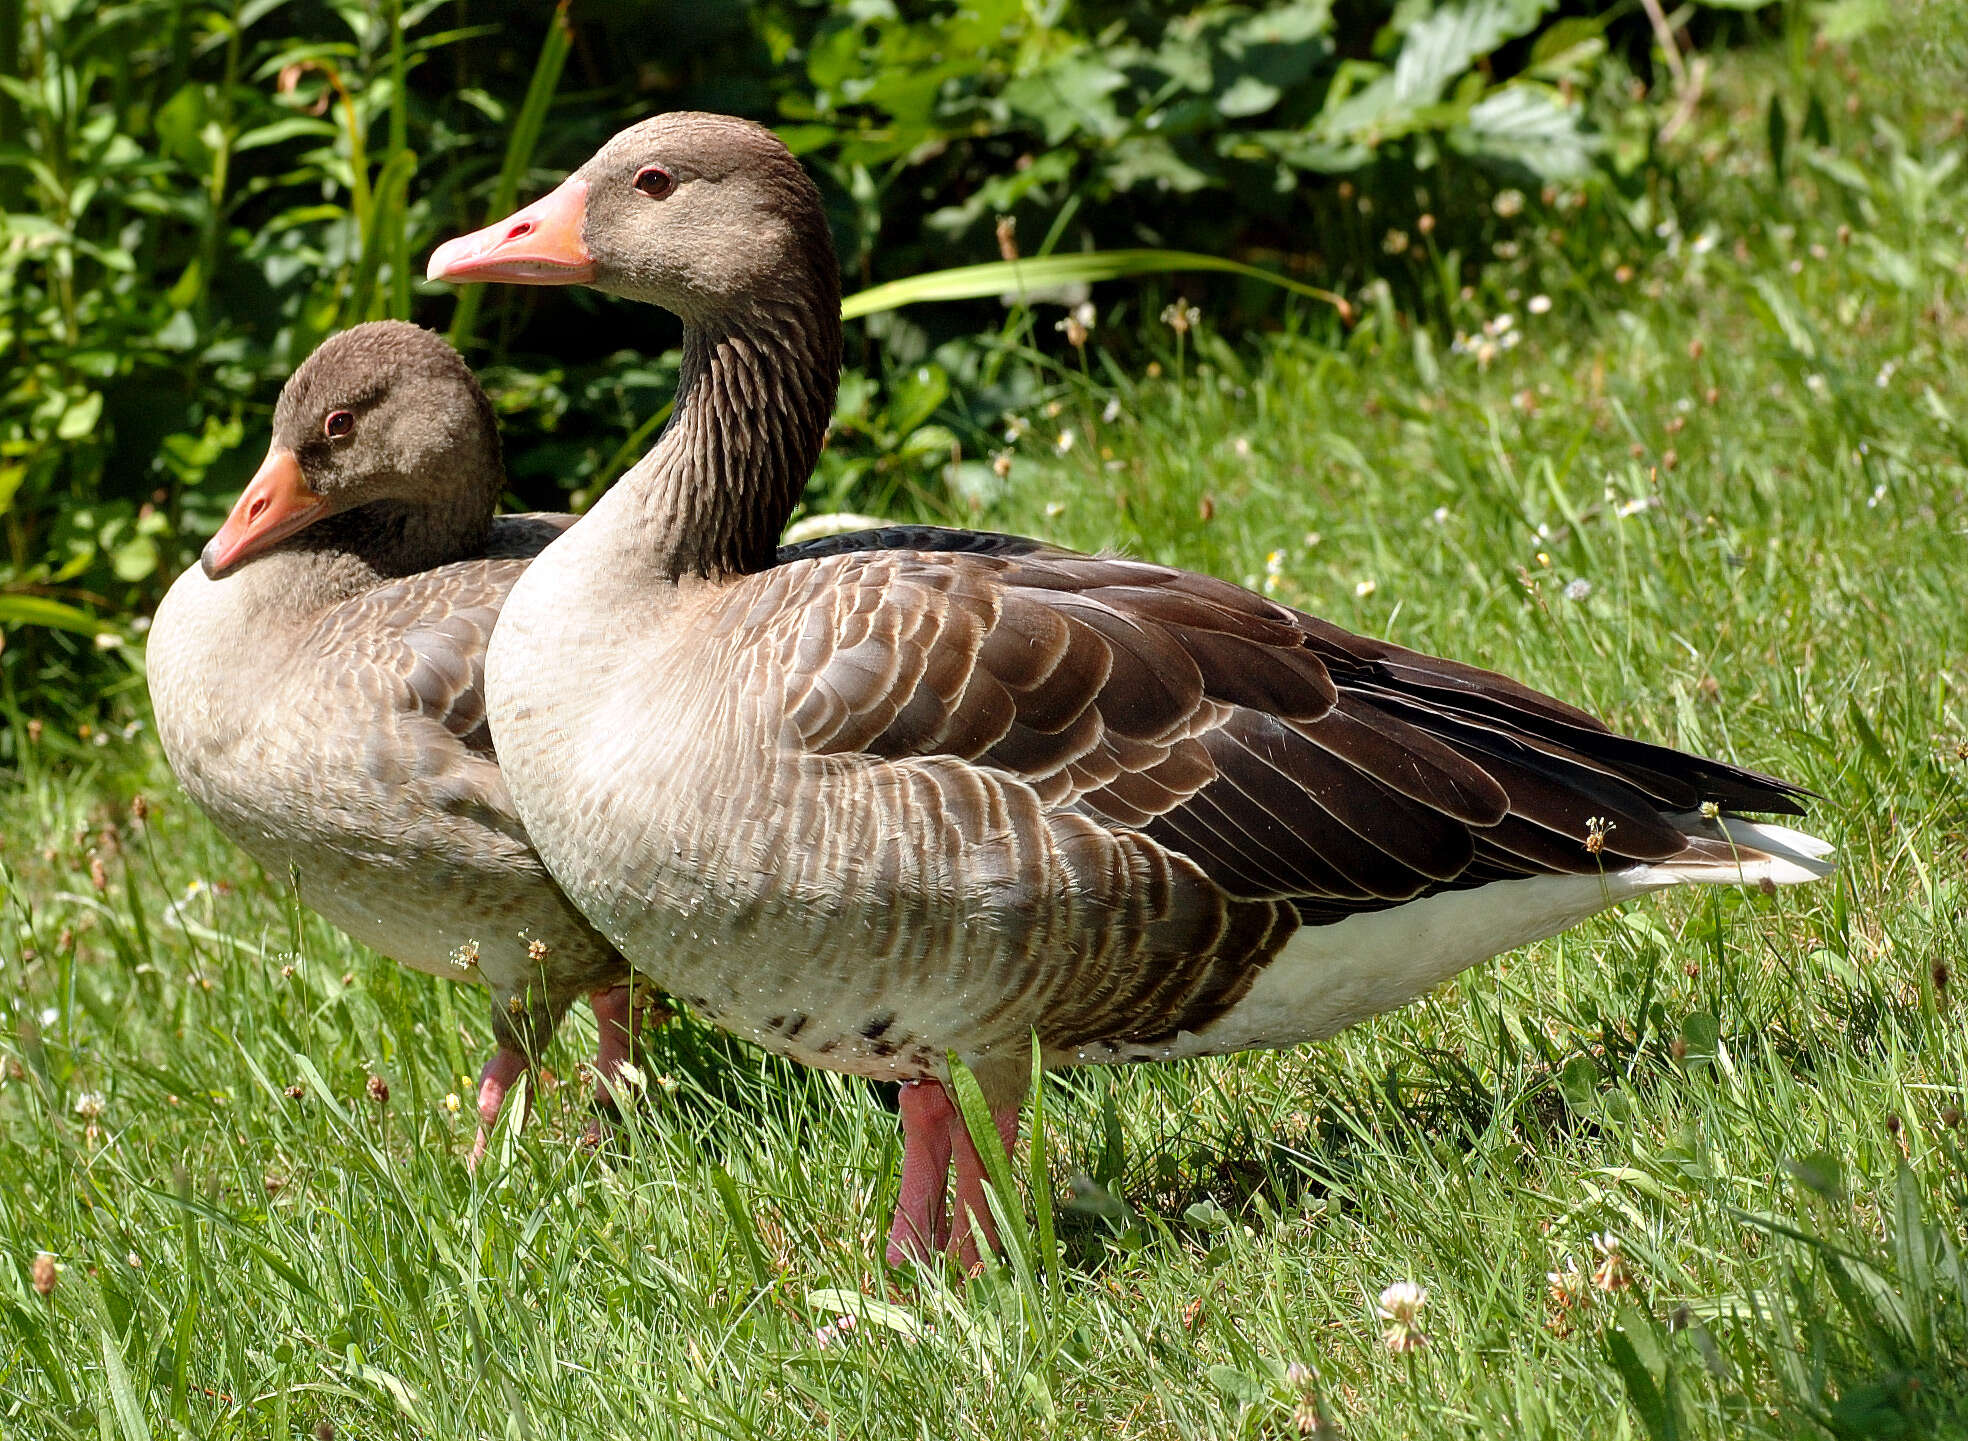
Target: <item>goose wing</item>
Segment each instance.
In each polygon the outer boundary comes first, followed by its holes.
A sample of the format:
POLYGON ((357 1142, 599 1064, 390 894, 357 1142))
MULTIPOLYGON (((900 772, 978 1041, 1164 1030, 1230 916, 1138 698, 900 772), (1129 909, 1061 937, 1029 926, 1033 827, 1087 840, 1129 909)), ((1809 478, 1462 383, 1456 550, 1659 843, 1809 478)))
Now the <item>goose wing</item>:
POLYGON ((1711 800, 1725 810, 1801 814, 1799 788, 1744 769, 1619 736, 1586 713, 1497 674, 1364 638, 1212 577, 1120 558, 1084 556, 1018 538, 900 527, 828 539, 782 552, 781 564, 734 593, 726 624, 755 629, 779 681, 786 744, 806 753, 952 757, 1028 784, 1049 810, 1077 812, 1113 832, 1137 832, 1192 861, 1231 898, 1289 900, 1304 922, 1330 921, 1448 889, 1541 874, 1585 873, 1677 858, 1697 842, 1682 818, 1711 800))
POLYGON ((500 517, 482 556, 421 572, 369 591, 332 611, 321 623, 320 652, 346 657, 349 677, 369 694, 371 712, 394 720, 366 737, 365 764, 378 780, 419 789, 432 809, 468 817, 523 844, 527 838, 498 766, 485 708, 484 653, 505 598, 530 561, 575 518, 558 514, 500 517))

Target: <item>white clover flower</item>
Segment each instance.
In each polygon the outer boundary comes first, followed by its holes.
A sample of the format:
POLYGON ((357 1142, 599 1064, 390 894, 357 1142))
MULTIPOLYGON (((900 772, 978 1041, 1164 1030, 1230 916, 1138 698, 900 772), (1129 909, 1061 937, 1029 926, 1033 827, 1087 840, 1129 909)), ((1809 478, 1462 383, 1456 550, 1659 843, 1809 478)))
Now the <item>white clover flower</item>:
POLYGON ((94 1122, 103 1115, 105 1108, 105 1097, 99 1092, 84 1092, 77 1096, 73 1104, 73 1113, 87 1122, 94 1122))
POLYGON ((1419 1349, 1427 1345, 1427 1339, 1419 1327, 1418 1317, 1427 1300, 1427 1291, 1412 1281, 1402 1281, 1391 1284, 1381 1292, 1378 1302, 1379 1316, 1388 1323, 1384 1339, 1390 1351, 1400 1354, 1419 1349))
POLYGON ((1548 295, 1540 293, 1530 297, 1526 304, 1527 311, 1533 315, 1544 315, 1551 311, 1554 304, 1548 295))

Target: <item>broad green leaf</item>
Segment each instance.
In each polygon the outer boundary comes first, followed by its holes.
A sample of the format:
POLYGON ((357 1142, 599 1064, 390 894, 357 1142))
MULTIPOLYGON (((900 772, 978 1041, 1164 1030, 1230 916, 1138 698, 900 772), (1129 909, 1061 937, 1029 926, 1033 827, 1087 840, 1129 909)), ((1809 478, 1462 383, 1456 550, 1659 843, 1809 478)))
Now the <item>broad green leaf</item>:
POLYGON ((44 597, 0 593, 0 626, 39 626, 93 636, 109 632, 109 625, 88 611, 44 597))
POLYGON ((1210 271, 1234 274, 1258 280, 1336 306, 1344 318, 1350 318, 1351 307, 1340 295, 1240 262, 1192 252, 1154 249, 1126 249, 1052 255, 1011 262, 995 262, 935 271, 879 285, 847 297, 842 306, 843 319, 852 320, 914 304, 995 297, 1147 274, 1210 271))

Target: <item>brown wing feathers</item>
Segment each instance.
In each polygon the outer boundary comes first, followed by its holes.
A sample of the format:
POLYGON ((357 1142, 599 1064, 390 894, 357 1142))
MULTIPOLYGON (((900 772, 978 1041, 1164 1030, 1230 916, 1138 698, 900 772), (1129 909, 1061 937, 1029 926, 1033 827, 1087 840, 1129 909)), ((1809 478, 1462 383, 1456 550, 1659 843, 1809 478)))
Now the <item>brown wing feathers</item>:
POLYGON ((1581 873, 1677 856, 1690 842, 1669 816, 1714 800, 1726 809, 1801 814, 1798 789, 1766 776, 1615 735, 1587 714, 1501 676, 1353 635, 1214 578, 1111 558, 1079 556, 1015 538, 898 527, 789 549, 753 595, 743 622, 795 628, 780 647, 792 723, 808 751, 957 756, 1018 775, 1050 806, 1074 808, 1114 830, 1134 830, 1188 857, 1234 898, 1290 900, 1304 921, 1330 920, 1445 889, 1534 874, 1581 873))

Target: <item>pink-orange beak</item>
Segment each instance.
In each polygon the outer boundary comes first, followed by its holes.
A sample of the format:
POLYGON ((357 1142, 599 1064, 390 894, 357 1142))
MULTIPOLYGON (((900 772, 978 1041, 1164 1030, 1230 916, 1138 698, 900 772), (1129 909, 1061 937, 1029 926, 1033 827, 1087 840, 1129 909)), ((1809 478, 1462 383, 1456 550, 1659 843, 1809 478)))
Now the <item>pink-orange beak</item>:
POLYGON ((260 552, 309 525, 322 516, 325 498, 307 485, 293 450, 273 447, 220 528, 202 552, 201 563, 207 576, 215 579, 243 559, 260 552))
POLYGON ((588 189, 586 180, 572 176, 551 193, 504 220, 441 244, 428 260, 427 279, 459 283, 494 281, 532 285, 586 284, 595 278, 596 265, 583 239, 588 189))

